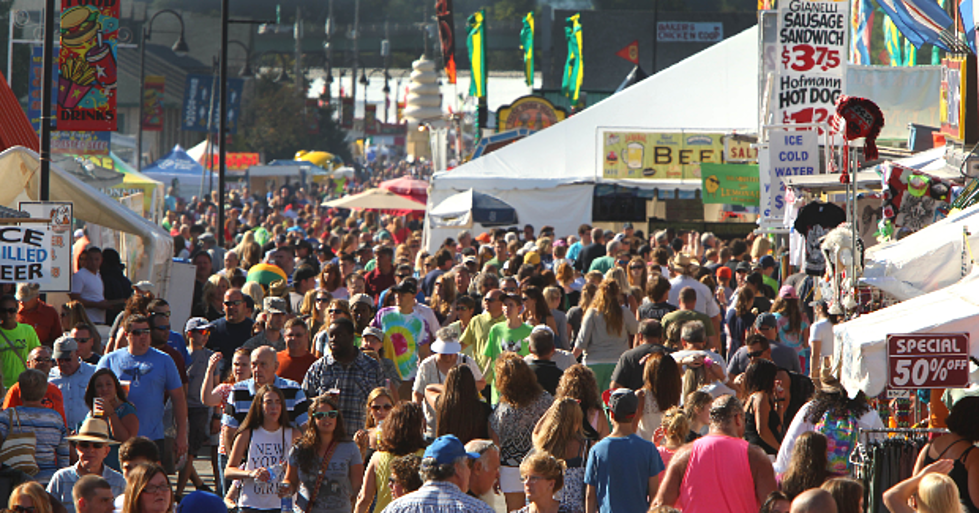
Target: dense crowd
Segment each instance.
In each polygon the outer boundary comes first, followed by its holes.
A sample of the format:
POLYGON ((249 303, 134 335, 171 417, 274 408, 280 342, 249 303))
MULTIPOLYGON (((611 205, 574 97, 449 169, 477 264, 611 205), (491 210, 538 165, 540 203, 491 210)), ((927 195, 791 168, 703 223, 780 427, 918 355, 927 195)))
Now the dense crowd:
MULTIPOLYGON (((374 212, 336 211, 319 204, 333 189, 283 187, 259 197, 246 188, 230 193, 226 225, 218 228, 215 199, 169 200, 164 226, 174 237, 174 258, 190 262, 196 270, 188 322, 171 325, 171 305, 158 294, 162 284, 128 282, 117 251, 92 246, 82 230, 74 249, 75 274, 68 304, 48 305, 35 284, 21 283, 0 298, 0 368, 6 393, 0 420, 0 481, 9 480, 9 509, 22 513, 123 511, 154 513, 235 508, 241 511, 351 512, 490 511, 497 502, 511 512, 708 512, 863 511, 863 485, 850 477, 857 429, 884 427, 865 395, 850 396, 841 386, 833 359, 833 314, 814 295, 813 279, 803 274, 778 276, 783 252, 762 236, 722 240, 712 235, 666 229, 647 236, 627 222, 619 233, 583 224, 575 234, 556 234, 552 227, 498 228, 476 234, 467 231, 423 249, 419 220, 374 212), (210 459, 218 490, 210 490, 195 470, 195 458, 210 459), (183 495, 189 483, 199 491, 183 495)), ((924 448, 915 477, 886 492, 885 501, 892 512, 908 511, 912 495, 918 511, 951 512, 960 499, 974 512, 971 442, 979 439, 979 398, 966 397, 951 407, 946 434, 924 448)))

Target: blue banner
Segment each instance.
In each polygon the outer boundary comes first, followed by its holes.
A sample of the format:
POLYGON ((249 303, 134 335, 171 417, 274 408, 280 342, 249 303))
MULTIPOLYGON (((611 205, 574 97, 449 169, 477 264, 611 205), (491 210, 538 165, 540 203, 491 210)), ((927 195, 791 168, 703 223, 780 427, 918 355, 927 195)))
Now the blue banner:
MULTIPOLYGON (((39 45, 31 45, 31 58, 29 70, 28 99, 27 114, 35 131, 40 132, 40 128, 42 89, 43 47, 39 45)), ((52 97, 52 115, 57 112, 57 103, 58 93, 57 88, 58 64, 55 60, 52 70, 54 79, 52 85, 53 92, 52 97)), ((52 123, 52 130, 56 124, 56 122, 53 118, 52 123)))
MULTIPOLYGON (((212 107, 212 88, 217 82, 214 76, 210 75, 189 74, 186 79, 182 112, 181 129, 187 131, 208 132, 208 113, 212 107)), ((228 134, 235 134, 237 130, 237 122, 240 114, 241 98, 244 81, 239 78, 232 78, 227 81, 228 104, 227 120, 228 134)), ((211 133, 217 133, 219 129, 219 97, 213 96, 213 114, 211 126, 211 133)))

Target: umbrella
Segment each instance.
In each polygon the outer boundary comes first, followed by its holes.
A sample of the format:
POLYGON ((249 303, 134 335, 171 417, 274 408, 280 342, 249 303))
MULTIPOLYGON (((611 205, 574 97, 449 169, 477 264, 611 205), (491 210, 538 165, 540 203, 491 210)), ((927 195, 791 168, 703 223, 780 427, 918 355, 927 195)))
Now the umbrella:
POLYGON ((404 176, 399 178, 386 181, 380 183, 379 187, 399 195, 410 197, 412 199, 423 204, 427 202, 427 194, 429 183, 424 180, 415 179, 408 176, 404 176))
POLYGON ((351 178, 354 176, 355 172, 354 168, 348 166, 340 167, 333 171, 333 176, 337 178, 351 178))
POLYGON ((399 195, 383 189, 370 189, 364 192, 325 202, 321 205, 328 207, 335 208, 378 210, 425 211, 425 205, 407 197, 399 195))
POLYGON ((249 269, 246 280, 248 282, 256 282, 267 287, 273 282, 279 280, 289 280, 285 273, 280 267, 270 264, 261 263, 253 266, 249 269))
POLYGON ((514 208, 500 199, 488 194, 469 189, 446 198, 428 213, 434 223, 451 226, 468 226, 475 222, 487 227, 492 226, 512 225, 517 223, 517 214, 514 208))

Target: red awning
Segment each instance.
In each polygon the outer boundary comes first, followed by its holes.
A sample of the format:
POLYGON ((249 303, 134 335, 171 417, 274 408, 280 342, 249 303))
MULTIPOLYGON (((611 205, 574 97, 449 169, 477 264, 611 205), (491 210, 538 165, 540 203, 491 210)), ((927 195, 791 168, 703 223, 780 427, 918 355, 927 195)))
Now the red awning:
POLYGON ((38 135, 31 124, 26 114, 20 105, 14 93, 2 74, 0 74, 0 152, 15 146, 23 146, 36 152, 40 152, 38 135))

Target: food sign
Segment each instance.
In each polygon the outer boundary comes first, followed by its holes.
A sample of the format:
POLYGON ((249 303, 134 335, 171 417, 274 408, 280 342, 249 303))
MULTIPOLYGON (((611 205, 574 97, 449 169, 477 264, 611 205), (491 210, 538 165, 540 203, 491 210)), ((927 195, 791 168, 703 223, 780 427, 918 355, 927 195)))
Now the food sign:
POLYGON ((965 333, 929 333, 925 334, 893 334, 887 336, 888 366, 888 387, 894 389, 932 389, 955 388, 967 386, 969 382, 969 335, 965 333))
POLYGON ((61 48, 59 56, 59 66, 57 112, 57 129, 64 131, 113 131, 117 130, 116 113, 116 41, 119 25, 119 0, 63 0, 61 18, 61 48))
POLYGON ((20 202, 18 206, 19 210, 26 212, 33 218, 50 218, 52 222, 48 226, 50 239, 48 248, 49 256, 46 263, 48 268, 48 281, 39 283, 41 292, 67 292, 71 291, 72 269, 71 265, 73 238, 72 230, 73 210, 73 202, 20 202))
POLYGON ((48 284, 51 280, 51 254, 50 250, 51 234, 49 225, 38 223, 24 223, 26 224, 0 226, 0 283, 7 283, 30 282, 42 284, 48 284))
POLYGON ((777 69, 773 98, 776 113, 775 122, 780 124, 828 122, 833 114, 835 100, 843 92, 843 83, 846 71, 849 4, 846 0, 788 0, 779 2, 777 69))
POLYGON ((603 177, 607 179, 638 179, 657 180, 692 179, 701 180, 700 162, 721 163, 724 151, 723 134, 719 133, 710 134, 678 132, 605 131, 601 134, 603 142, 602 164, 603 177))

